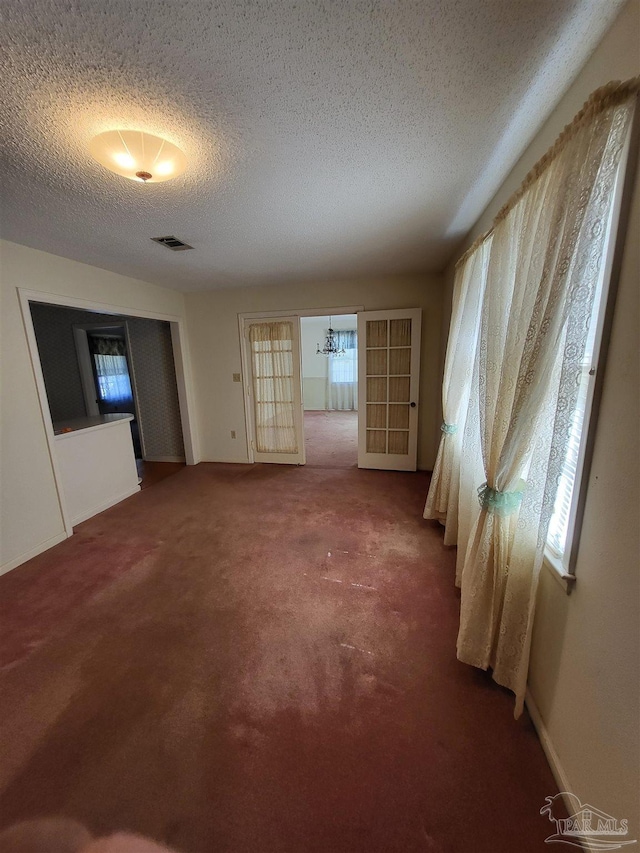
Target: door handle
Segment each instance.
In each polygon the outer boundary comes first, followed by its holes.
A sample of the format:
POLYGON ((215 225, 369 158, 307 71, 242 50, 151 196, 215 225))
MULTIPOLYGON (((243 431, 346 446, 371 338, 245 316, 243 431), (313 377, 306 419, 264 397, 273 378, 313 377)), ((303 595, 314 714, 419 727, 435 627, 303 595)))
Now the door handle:
POLYGON ((410 405, 411 408, 415 408, 416 407, 416 403, 415 402, 411 402, 410 405))

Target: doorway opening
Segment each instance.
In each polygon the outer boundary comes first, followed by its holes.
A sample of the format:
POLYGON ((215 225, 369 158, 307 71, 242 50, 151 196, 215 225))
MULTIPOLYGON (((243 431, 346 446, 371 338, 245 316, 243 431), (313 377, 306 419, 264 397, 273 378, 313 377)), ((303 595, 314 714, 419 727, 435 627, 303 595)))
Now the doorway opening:
POLYGON ((186 460, 171 333, 168 321, 111 314, 102 314, 82 309, 33 301, 29 305, 54 433, 83 429, 106 419, 128 416, 139 486, 145 488, 180 470, 186 460))
POLYGON ((307 465, 313 467, 348 468, 358 467, 358 377, 357 314, 342 314, 330 316, 300 317, 300 325, 305 453, 307 465), (330 328, 333 332, 333 341, 339 354, 323 353, 330 328))
POLYGON ((414 308, 365 311, 363 307, 348 307, 332 311, 318 310, 238 314, 244 387, 248 461, 302 465, 307 463, 321 467, 356 467, 385 470, 415 471, 417 467, 419 383, 421 351, 421 308, 414 308), (357 453, 352 457, 346 438, 357 428, 357 453), (336 416, 334 429, 329 419, 333 411, 344 417, 345 429, 339 430, 336 416), (357 358, 357 372, 350 368, 347 354, 350 349, 357 358), (330 325, 333 329, 331 336, 340 343, 332 348, 327 340, 330 325), (309 322, 315 318, 325 318, 314 331, 309 322), (337 349, 345 350, 334 360, 325 356, 337 349), (319 359, 326 359, 320 376, 316 374, 319 359), (304 328, 306 340, 304 351, 301 341, 304 328), (344 323, 346 328, 333 328, 344 323))

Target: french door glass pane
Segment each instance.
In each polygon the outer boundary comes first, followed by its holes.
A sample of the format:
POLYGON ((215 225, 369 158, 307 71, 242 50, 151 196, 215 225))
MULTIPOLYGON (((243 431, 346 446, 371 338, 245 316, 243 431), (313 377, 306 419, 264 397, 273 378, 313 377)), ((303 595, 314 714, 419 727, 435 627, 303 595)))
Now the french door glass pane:
POLYGON ((386 402, 387 398, 387 380, 385 376, 384 378, 367 378, 367 402, 386 402))
POLYGON ((387 320, 381 320, 379 321, 367 321, 367 327, 366 344, 367 348, 372 347, 387 347, 388 343, 387 338, 387 320))
POLYGON ((386 453, 386 437, 387 435, 386 430, 367 430, 366 449, 370 453, 386 453))
POLYGON ((371 349, 373 350, 368 350, 366 356, 367 362, 366 366, 367 376, 386 376, 388 372, 387 359, 387 349, 371 349))
POLYGON ((410 377, 391 377, 389 380, 389 402, 401 402, 410 403, 410 377))
POLYGON ((404 348, 400 349, 391 349, 389 352, 389 375, 401 375, 408 376, 411 372, 410 368, 411 360, 411 348, 404 348))
POLYGON ((389 430, 388 452, 391 454, 407 454, 409 449, 409 431, 397 431, 389 430))
POLYGON ((397 429, 408 430, 410 421, 409 419, 410 409, 409 405, 403 404, 392 404, 389 408, 389 429, 397 429))
POLYGON ((390 336, 389 345, 392 347, 406 347, 411 345, 411 319, 392 319, 390 322, 390 336))
POLYGON ((367 415, 366 424, 367 428, 371 428, 386 429, 387 425, 387 404, 367 404, 367 415))

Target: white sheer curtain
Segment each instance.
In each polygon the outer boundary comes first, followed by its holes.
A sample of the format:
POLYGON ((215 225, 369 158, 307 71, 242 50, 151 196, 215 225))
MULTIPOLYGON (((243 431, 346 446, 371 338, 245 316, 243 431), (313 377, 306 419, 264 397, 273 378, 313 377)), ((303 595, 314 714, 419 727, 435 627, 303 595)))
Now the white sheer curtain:
POLYGON ((87 336, 88 345, 93 356, 100 399, 105 402, 113 404, 121 404, 125 402, 132 402, 132 391, 126 354, 126 345, 123 336, 119 334, 95 333, 89 332, 87 336))
POLYGON ((481 305, 479 337, 472 375, 460 457, 458 522, 458 574, 461 584, 461 620, 457 646, 459 660, 483 668, 492 667, 494 680, 516 692, 516 717, 521 713, 524 699, 538 574, 575 406, 583 355, 610 219, 617 168, 634 107, 638 81, 610 85, 595 94, 497 218, 491 236, 481 305))
POLYGON ((444 421, 441 427, 442 434, 424 511, 424 518, 438 520, 445 525, 444 542, 448 545, 456 545, 458 530, 458 503, 461 450, 472 379, 480 320, 480 307, 483 294, 489 241, 483 242, 458 265, 455 276, 452 305, 452 316, 445 363, 442 399, 444 421))
POLYGON ((132 392, 126 356, 122 355, 109 355, 93 354, 100 397, 103 401, 111 403, 121 403, 132 400, 132 392))
POLYGON ((294 414, 295 397, 294 390, 293 336, 292 321, 253 323, 248 327, 251 350, 256 431, 256 448, 258 452, 287 453, 298 453, 294 414))
POLYGON ((358 393, 357 388, 357 334, 355 330, 342 330, 334 332, 336 344, 339 349, 344 349, 344 356, 328 356, 327 391, 328 409, 333 410, 357 410, 358 393))

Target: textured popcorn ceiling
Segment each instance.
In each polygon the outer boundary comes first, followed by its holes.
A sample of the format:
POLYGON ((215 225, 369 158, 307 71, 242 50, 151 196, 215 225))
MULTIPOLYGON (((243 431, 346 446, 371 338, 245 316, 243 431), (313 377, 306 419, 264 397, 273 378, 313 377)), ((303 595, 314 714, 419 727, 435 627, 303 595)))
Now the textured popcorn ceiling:
POLYGON ((4 0, 1 8, 2 72, 2 237, 169 287, 186 290, 286 281, 323 280, 441 269, 619 11, 623 0, 501 0, 336 0, 181 2, 126 0, 4 0), (188 171, 173 181, 145 186, 110 173, 91 159, 87 144, 95 134, 118 127, 144 129, 176 142, 189 156, 188 171), (173 234, 194 246, 196 251, 173 253, 148 238, 173 234))

